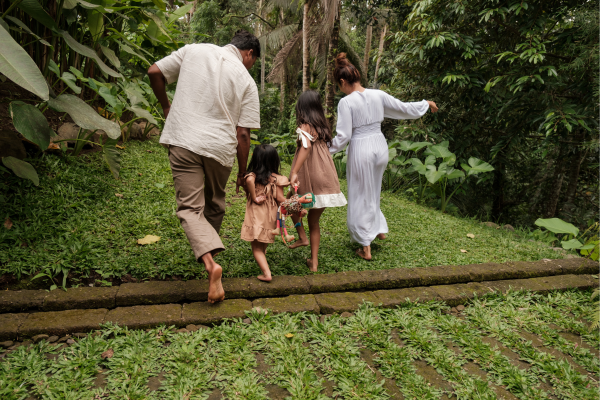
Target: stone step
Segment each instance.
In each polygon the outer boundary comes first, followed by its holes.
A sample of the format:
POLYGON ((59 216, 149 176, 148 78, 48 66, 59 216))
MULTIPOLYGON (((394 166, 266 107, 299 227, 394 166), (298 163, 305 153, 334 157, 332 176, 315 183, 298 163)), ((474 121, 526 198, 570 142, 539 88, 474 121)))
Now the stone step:
MULTIPOLYGON (((440 266, 409 269, 405 268, 367 271, 353 271, 303 276, 275 276, 270 283, 261 282, 255 278, 223 278, 223 285, 227 299, 251 299, 354 291, 400 289, 452 284, 529 278, 571 274, 598 274, 599 266, 597 262, 582 258, 552 260, 546 259, 534 262, 523 262, 491 263, 454 266, 440 266)), ((153 281, 142 283, 127 283, 114 287, 88 287, 72 288, 65 291, 58 289, 50 292, 43 290, 0 291, 0 313, 16 313, 32 311, 58 311, 78 309, 114 309, 119 307, 164 304, 178 304, 207 301, 208 287, 208 280, 191 280, 187 281, 153 281)))
POLYGON ((543 293, 552 290, 585 289, 598 287, 598 280, 595 275, 587 274, 576 275, 568 274, 533 278, 474 282, 463 284, 453 284, 357 292, 339 292, 292 295, 285 297, 259 298, 252 301, 245 299, 229 299, 214 305, 207 302, 200 302, 128 306, 111 309, 107 308, 0 314, 0 341, 28 338, 38 335, 60 336, 78 332, 87 332, 99 329, 101 324, 111 322, 134 329, 143 329, 161 325, 183 327, 191 324, 198 325, 212 325, 220 323, 224 319, 245 318, 248 311, 262 309, 270 309, 273 313, 292 312, 303 312, 319 314, 327 314, 349 312, 355 311, 364 300, 390 308, 409 302, 437 300, 446 302, 450 307, 466 303, 475 296, 481 296, 495 292, 504 293, 510 289, 519 290, 526 290, 543 293))

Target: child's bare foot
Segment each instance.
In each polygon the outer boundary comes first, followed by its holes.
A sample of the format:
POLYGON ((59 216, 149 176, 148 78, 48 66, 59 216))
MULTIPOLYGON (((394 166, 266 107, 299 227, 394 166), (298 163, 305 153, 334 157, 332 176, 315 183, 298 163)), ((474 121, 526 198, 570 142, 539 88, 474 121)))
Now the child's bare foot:
POLYGON ((368 261, 369 261, 372 259, 370 251, 370 246, 366 246, 362 249, 358 249, 356 250, 356 254, 360 257, 368 261))
POLYGON ((222 267, 218 264, 214 263, 212 269, 208 272, 209 276, 209 286, 208 301, 211 303, 216 303, 224 300, 225 294, 224 290, 222 286, 221 278, 222 274, 222 267))
POLYGON ((258 276, 257 275, 257 279, 264 282, 268 282, 272 281, 272 276, 270 275, 263 274, 258 276))
POLYGON ((317 272, 317 268, 319 267, 313 265, 313 261, 310 258, 306 260, 306 262, 308 267, 311 272, 317 272))
POLYGON ((299 239, 289 246, 290 249, 294 249, 299 247, 308 246, 309 244, 308 240, 304 241, 302 241, 299 239))
POLYGON ((381 240, 385 240, 387 238, 386 235, 387 234, 381 233, 376 236, 376 237, 381 240))

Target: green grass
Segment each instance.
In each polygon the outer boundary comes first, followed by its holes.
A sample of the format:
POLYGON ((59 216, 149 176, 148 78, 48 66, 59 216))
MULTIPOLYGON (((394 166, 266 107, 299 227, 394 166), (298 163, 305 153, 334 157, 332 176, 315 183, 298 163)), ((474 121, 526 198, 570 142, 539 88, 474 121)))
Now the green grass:
MULTIPOLYGON (((0 219, 10 218, 14 225, 10 230, 0 226, 0 274, 31 275, 41 272, 54 273, 63 269, 84 275, 96 271, 107 277, 120 277, 128 273, 138 278, 161 278, 177 275, 187 278, 204 276, 203 268, 197 264, 175 213, 175 197, 166 151, 154 141, 127 143, 123 155, 121 180, 114 180, 97 153, 77 158, 48 155, 41 159, 32 161, 40 174, 40 187, 12 176, 4 175, 4 193, 0 198, 0 219), (160 241, 153 245, 139 246, 136 240, 149 234, 160 236, 160 241)), ((350 242, 346 229, 346 208, 327 209, 321 220, 322 236, 319 271, 325 273, 350 270, 366 270, 404 267, 409 268, 442 265, 556 258, 561 256, 544 244, 517 238, 514 233, 488 228, 473 220, 457 218, 416 204, 394 194, 382 193, 382 207, 390 229, 389 239, 373 244, 374 261, 365 262, 354 255, 355 244, 350 242), (475 239, 467 238, 468 233, 475 234, 475 239)), ((234 172, 228 186, 227 209, 221 233, 226 249, 217 259, 224 268, 225 276, 246 277, 260 274, 252 255, 250 245, 239 238, 245 210, 245 196, 235 194, 234 172)), ((308 248, 291 251, 278 241, 268 248, 268 259, 274 275, 303 275, 308 272, 304 261, 310 254, 308 248)))
POLYGON ((450 308, 440 303, 410 304, 391 310, 365 304, 352 316, 345 318, 336 315, 320 320, 318 316, 302 314, 266 314, 259 310, 249 311, 251 325, 235 319, 213 328, 184 333, 163 327, 142 331, 109 325, 68 347, 43 341, 8 352, 0 350, 0 398, 7 400, 31 398, 59 399, 205 399, 217 388, 227 399, 265 399, 273 385, 286 389, 291 399, 305 400, 342 399, 389 399, 390 395, 381 381, 381 376, 391 379, 406 399, 437 399, 454 394, 460 399, 492 400, 497 398, 493 386, 501 386, 520 399, 597 399, 600 394, 597 380, 599 361, 586 349, 571 342, 556 340, 558 329, 581 333, 584 342, 595 348, 600 346, 598 330, 589 332, 584 321, 590 321, 594 310, 589 291, 568 291, 543 295, 518 292, 475 299, 459 317, 448 313, 450 308), (586 375, 577 373, 571 365, 539 349, 532 349, 531 343, 520 336, 523 331, 539 331, 545 346, 571 354, 586 371, 586 375), (452 392, 437 387, 416 371, 415 363, 419 359, 434 367, 442 378, 452 386, 452 392), (524 368, 517 367, 504 355, 483 341, 486 336, 494 336, 529 364, 524 368), (476 363, 487 375, 472 375, 462 367, 467 363, 476 363), (365 347, 373 353, 373 363, 369 365, 361 355, 365 347), (102 359, 101 354, 111 348, 114 352, 112 358, 102 359), (450 345, 458 347, 459 353, 450 349, 450 345), (147 385, 154 381, 153 390, 147 385))

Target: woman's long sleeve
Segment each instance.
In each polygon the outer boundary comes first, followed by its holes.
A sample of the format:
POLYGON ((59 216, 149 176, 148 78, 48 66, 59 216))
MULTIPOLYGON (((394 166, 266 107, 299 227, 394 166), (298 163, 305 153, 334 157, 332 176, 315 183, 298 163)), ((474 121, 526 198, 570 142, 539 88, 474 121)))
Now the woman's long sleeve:
POLYGON ((395 119, 417 119, 425 114, 429 108, 429 105, 425 99, 419 102, 411 102, 405 103, 382 91, 381 90, 382 101, 384 108, 384 117, 395 119))
POLYGON ((333 154, 343 150, 351 139, 352 135, 352 115, 350 109, 345 101, 340 101, 338 105, 338 110, 336 130, 337 134, 333 139, 331 145, 329 149, 330 153, 333 154))

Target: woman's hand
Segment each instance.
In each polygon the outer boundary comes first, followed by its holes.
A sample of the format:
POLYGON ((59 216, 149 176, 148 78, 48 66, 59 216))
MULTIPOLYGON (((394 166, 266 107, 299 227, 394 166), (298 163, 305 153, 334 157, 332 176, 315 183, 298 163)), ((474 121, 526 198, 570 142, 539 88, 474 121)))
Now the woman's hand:
POLYGON ((255 197, 253 200, 256 204, 261 205, 266 199, 267 198, 263 195, 262 195, 255 197))
POLYGON ((431 110, 432 113, 434 113, 438 111, 438 108, 435 102, 431 101, 427 101, 431 110))
POLYGON ((289 179, 292 188, 299 186, 299 181, 297 172, 292 172, 289 179))

